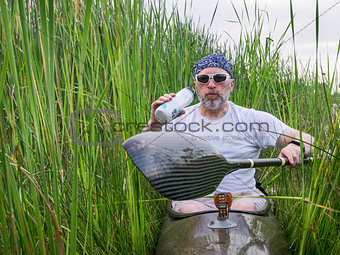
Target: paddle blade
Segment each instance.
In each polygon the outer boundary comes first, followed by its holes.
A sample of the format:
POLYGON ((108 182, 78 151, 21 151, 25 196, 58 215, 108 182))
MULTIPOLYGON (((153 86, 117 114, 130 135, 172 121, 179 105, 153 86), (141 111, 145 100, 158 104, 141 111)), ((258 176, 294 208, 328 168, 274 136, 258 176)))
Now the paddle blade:
POLYGON ((198 137, 183 133, 169 132, 145 132, 127 139, 122 145, 134 163, 157 191, 167 198, 175 200, 186 200, 201 197, 210 194, 216 189, 220 182, 228 171, 226 167, 227 161, 217 150, 204 140, 198 137))

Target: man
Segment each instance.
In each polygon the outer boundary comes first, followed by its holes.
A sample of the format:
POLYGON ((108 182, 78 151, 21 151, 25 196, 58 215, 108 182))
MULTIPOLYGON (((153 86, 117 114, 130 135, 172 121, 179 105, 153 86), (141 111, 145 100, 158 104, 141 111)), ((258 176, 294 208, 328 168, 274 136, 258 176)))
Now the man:
MULTIPOLYGON (((238 158, 258 158, 261 150, 270 147, 276 147, 283 148, 278 156, 288 158, 292 168, 301 163, 300 131, 289 127, 272 115, 268 113, 245 108, 228 101, 229 95, 233 91, 235 84, 232 74, 232 66, 222 54, 214 53, 203 58, 197 62, 194 68, 195 76, 194 84, 200 103, 184 109, 177 118, 170 123, 162 127, 163 130, 168 131, 186 132, 200 137, 208 141, 224 156, 229 159, 238 158)), ((253 196, 265 195, 255 187, 254 168, 240 169, 226 176, 222 181, 215 192, 230 192, 234 195, 253 196)), ((173 209, 182 213, 189 213, 199 211, 216 209, 212 198, 200 198, 198 199, 172 202, 173 209)), ((257 211, 265 208, 267 201, 263 198, 235 198, 233 202, 231 209, 257 211)), ((144 131, 156 130, 161 125, 154 116, 155 110, 162 104, 171 100, 176 95, 173 93, 162 96, 151 105, 151 117, 144 131)), ((309 134, 302 133, 304 156, 312 153, 313 138, 309 134)))

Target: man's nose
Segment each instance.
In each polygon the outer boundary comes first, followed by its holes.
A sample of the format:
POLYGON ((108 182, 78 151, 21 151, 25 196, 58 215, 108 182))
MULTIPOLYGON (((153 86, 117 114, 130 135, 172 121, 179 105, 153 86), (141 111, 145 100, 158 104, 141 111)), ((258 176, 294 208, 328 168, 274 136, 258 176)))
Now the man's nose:
POLYGON ((209 78, 209 81, 207 85, 208 88, 212 88, 216 87, 216 83, 215 85, 213 78, 209 78))

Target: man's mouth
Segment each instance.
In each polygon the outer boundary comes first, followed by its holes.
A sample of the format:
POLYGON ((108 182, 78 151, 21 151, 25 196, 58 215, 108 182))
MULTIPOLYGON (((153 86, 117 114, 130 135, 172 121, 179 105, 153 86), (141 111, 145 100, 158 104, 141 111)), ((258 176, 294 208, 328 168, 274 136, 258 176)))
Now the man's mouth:
POLYGON ((215 93, 208 93, 207 92, 206 97, 216 97, 219 96, 215 93))

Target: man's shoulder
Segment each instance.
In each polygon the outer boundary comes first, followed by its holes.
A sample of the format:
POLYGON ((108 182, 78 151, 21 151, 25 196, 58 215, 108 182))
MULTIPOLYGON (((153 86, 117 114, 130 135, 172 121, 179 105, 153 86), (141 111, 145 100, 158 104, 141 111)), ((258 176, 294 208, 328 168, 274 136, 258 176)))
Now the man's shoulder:
POLYGON ((228 101, 229 105, 229 106, 231 110, 237 113, 244 114, 251 114, 255 112, 256 112, 256 110, 252 108, 248 108, 243 106, 238 105, 230 101, 229 102, 228 101))
POLYGON ((251 120, 264 119, 268 119, 275 118, 275 116, 269 113, 264 111, 258 110, 251 108, 244 107, 236 104, 232 102, 228 102, 230 103, 230 108, 239 118, 251 120))

